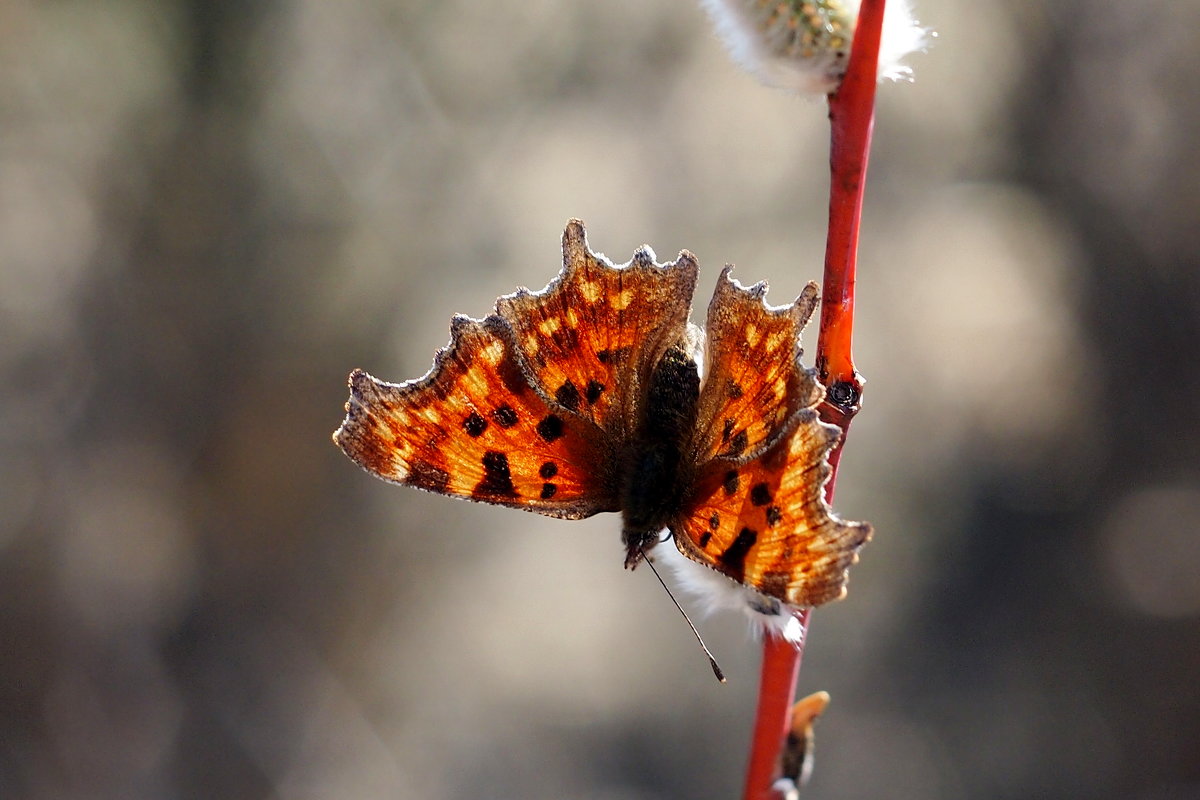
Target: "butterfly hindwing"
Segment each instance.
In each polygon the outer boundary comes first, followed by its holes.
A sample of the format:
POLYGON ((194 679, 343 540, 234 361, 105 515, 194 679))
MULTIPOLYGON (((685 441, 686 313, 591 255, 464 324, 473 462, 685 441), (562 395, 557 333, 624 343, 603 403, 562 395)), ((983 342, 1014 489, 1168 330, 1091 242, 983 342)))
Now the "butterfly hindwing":
POLYGON ((481 321, 459 315, 453 319, 451 344, 439 353, 426 377, 400 384, 382 382, 358 369, 350 377, 351 394, 344 423, 334 434, 334 441, 357 463, 380 478, 448 495, 521 508, 562 518, 579 518, 618 508, 611 477, 605 473, 612 460, 606 451, 601 432, 591 423, 572 415, 540 394, 532 385, 513 348, 511 328, 496 315, 481 321))
POLYGON ((570 220, 563 235, 564 270, 542 292, 521 291, 498 299, 497 312, 512 327, 523 361, 547 397, 597 425, 615 440, 627 441, 636 422, 645 381, 668 347, 684 338, 698 269, 694 258, 684 251, 676 261, 663 265, 655 264, 653 251, 640 247, 629 264, 618 267, 588 248, 582 222, 570 220))
POLYGON ((811 282, 792 305, 772 308, 765 303, 766 283, 745 288, 731 278, 728 266, 719 280, 707 317, 706 370, 693 442, 697 474, 680 521, 671 527, 678 547, 686 555, 766 594, 797 606, 816 606, 844 595, 847 570, 871 532, 869 525, 845 522, 834 516, 823 495, 830 470, 827 458, 838 437, 838 429, 820 422, 815 409, 825 391, 800 361, 800 336, 817 303, 817 286, 811 282))
POLYGON ((846 571, 857 559, 857 551, 869 538, 872 530, 867 523, 846 522, 835 516, 823 497, 830 470, 826 456, 838 438, 838 428, 821 423, 812 409, 802 409, 793 415, 773 443, 757 456, 747 460, 717 458, 702 467, 680 521, 671 526, 676 544, 685 555, 763 593, 796 606, 814 606, 838 599, 845 594, 846 571))
POLYGON ((744 287, 730 277, 731 267, 724 268, 708 310, 705 378, 701 393, 693 450, 698 464, 715 457, 739 458, 753 454, 772 439, 797 410, 816 405, 825 391, 800 361, 800 334, 817 304, 817 285, 811 282, 792 305, 771 308, 765 304, 766 283, 744 287))

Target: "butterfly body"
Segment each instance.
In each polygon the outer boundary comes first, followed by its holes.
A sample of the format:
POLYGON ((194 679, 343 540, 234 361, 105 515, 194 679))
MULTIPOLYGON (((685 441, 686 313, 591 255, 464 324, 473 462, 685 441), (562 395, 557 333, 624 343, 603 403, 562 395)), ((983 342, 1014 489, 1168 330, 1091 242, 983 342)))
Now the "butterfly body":
POLYGON ((627 265, 616 266, 587 247, 582 223, 572 220, 563 235, 564 271, 541 292, 522 290, 497 300, 496 312, 482 320, 454 317, 450 345, 438 353, 428 375, 402 384, 386 383, 358 370, 351 374, 347 416, 333 439, 354 461, 381 478, 435 492, 574 520, 605 511, 622 513, 626 566, 632 568, 658 544, 667 529, 683 554, 769 596, 797 606, 817 605, 844 595, 847 569, 872 531, 867 524, 846 522, 833 515, 822 495, 829 472, 826 456, 837 440, 837 429, 820 422, 814 409, 825 391, 800 363, 799 337, 817 302, 814 283, 791 305, 775 308, 764 304, 765 284, 743 287, 723 272, 708 310, 703 381, 696 361, 697 330, 687 322, 698 266, 685 250, 674 263, 657 264, 649 248, 640 248, 627 265))
POLYGON ((629 450, 623 474, 622 510, 624 527, 622 537, 627 549, 626 568, 633 568, 648 550, 658 542, 661 532, 682 513, 688 487, 693 483, 686 450, 697 416, 700 381, 696 363, 679 344, 668 349, 652 375, 643 404, 644 412, 636 435, 629 450))

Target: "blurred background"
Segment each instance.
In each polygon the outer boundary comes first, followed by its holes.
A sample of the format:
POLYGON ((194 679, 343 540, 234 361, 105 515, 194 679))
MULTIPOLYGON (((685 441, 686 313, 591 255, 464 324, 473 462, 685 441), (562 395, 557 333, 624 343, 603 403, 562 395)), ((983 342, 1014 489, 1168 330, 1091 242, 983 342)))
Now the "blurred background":
MULTIPOLYGON (((623 263, 645 241, 666 261, 686 246, 700 258, 699 309, 727 260, 745 283, 769 277, 778 304, 821 275, 828 145, 824 105, 767 90, 734 67, 690 0, 355 0, 337 4, 308 0, 0 1, 0 790, 2 798, 731 798, 741 789, 759 655, 738 617, 700 623, 732 681, 721 688, 649 572, 624 572, 616 517, 568 523, 436 497, 371 480, 331 445, 353 366, 396 381, 424 374, 454 312, 483 316, 499 293, 544 285, 558 270, 563 222, 583 217, 594 248, 623 263)), ((929 53, 912 57, 916 83, 882 86, 860 264, 857 361, 870 382, 837 485, 839 512, 877 525, 845 600, 815 613, 800 691, 831 691, 808 798, 1200 798, 1200 161, 1197 157, 1200 4, 1175 2, 921 0, 917 14, 939 34, 929 53)))

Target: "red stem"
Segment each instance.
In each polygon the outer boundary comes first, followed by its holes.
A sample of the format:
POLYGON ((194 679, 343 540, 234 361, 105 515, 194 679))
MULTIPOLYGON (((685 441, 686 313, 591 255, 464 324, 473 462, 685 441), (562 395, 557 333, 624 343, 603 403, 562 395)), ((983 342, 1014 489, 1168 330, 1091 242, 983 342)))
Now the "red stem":
MULTIPOLYGON (((828 390, 820 409, 822 419, 841 428, 842 436, 830 455, 831 476, 826 487, 826 499, 832 503, 839 462, 851 420, 859 409, 864 381, 853 366, 852 339, 857 251, 864 189, 873 122, 879 44, 885 0, 862 0, 847 72, 838 90, 829 97, 831 129, 831 172, 829 220, 816 365, 819 378, 828 390)), ((772 786, 778 774, 779 754, 790 725, 790 716, 811 610, 796 612, 804 635, 798 647, 772 634, 765 636, 757 711, 744 792, 744 800, 773 800, 772 786)))
MULTIPOLYGON (((803 645, 798 647, 779 636, 767 634, 764 638, 759 690, 754 729, 743 797, 747 800, 769 800, 773 797, 771 788, 778 774, 781 747, 790 729, 790 713, 803 653, 803 645)), ((798 613, 798 619, 806 631, 810 609, 804 609, 798 613)))
MULTIPOLYGON (((873 125, 878 53, 884 0, 863 0, 847 73, 837 92, 829 97, 831 128, 831 170, 829 219, 822 299, 822 308, 816 362, 819 378, 829 391, 822 409, 822 416, 845 431, 861 400, 862 380, 853 366, 852 340, 857 251, 866 173, 873 125)), ((837 453, 830 458, 836 473, 837 453)), ((831 499, 833 483, 831 479, 828 494, 831 499)))

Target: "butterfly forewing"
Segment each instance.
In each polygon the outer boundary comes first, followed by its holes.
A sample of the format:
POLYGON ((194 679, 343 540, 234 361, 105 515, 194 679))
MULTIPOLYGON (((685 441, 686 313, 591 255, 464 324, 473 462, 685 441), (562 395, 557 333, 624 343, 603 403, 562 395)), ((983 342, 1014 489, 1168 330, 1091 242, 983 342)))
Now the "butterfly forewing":
POLYGON ((871 534, 870 525, 843 521, 834 515, 824 499, 824 487, 830 471, 826 456, 838 437, 838 429, 821 423, 810 408, 797 412, 767 449, 750 460, 715 459, 702 468, 679 523, 671 526, 675 541, 684 554, 766 594, 797 606, 815 606, 840 598, 845 592, 846 572, 871 534))
POLYGON ((705 378, 701 393, 693 450, 698 464, 715 457, 737 458, 752 455, 770 441, 797 410, 815 405, 823 395, 823 388, 800 363, 800 334, 817 303, 817 285, 811 282, 793 304, 776 308, 765 305, 766 283, 743 287, 730 277, 730 267, 724 268, 708 310, 705 378))
POLYGON ((575 519, 618 508, 607 467, 612 461, 597 427, 566 412, 539 394, 531 385, 513 350, 510 328, 496 316, 481 321, 460 316, 453 319, 451 344, 439 353, 428 376, 402 384, 384 383, 357 369, 351 376, 347 417, 333 439, 354 461, 381 478, 444 494, 535 511, 552 516, 575 519))
POLYGON ((639 249, 628 265, 618 267, 588 249, 582 222, 571 220, 563 236, 564 269, 541 293, 524 290, 497 300, 497 312, 512 327, 521 357, 547 397, 604 429, 614 440, 628 440, 636 423, 644 380, 669 346, 683 339, 698 269, 693 257, 685 252, 673 263, 657 265, 649 248, 639 249))

